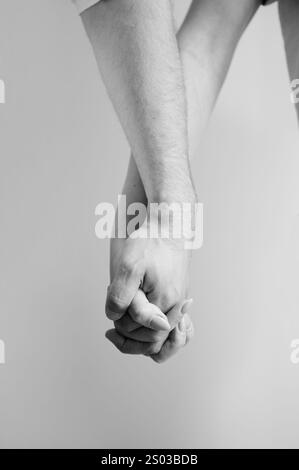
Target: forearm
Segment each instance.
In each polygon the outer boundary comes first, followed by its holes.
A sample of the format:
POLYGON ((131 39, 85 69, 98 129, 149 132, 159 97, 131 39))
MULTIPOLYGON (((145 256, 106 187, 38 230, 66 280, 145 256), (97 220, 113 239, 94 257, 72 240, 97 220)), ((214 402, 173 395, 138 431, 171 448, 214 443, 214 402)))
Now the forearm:
POLYGON ((188 157, 186 108, 184 86, 181 64, 174 28, 171 8, 169 0, 109 0, 99 4, 85 12, 82 17, 87 32, 94 50, 95 56, 108 91, 127 137, 136 161, 139 172, 145 188, 147 198, 152 201, 187 201, 194 198, 194 191, 191 180, 188 157))
MULTIPOLYGON (((187 118, 189 155, 191 160, 198 156, 201 140, 216 101, 224 81, 236 47, 243 32, 259 5, 259 0, 241 0, 237 2, 233 0, 213 0, 195 0, 185 20, 177 34, 177 40, 182 64, 185 83, 185 91, 187 99, 187 118)), ((138 173, 138 169, 134 163, 132 156, 123 190, 129 200, 142 197, 144 191, 141 178, 138 173)))
POLYGON ((189 153, 191 160, 199 156, 202 139, 216 102, 228 72, 235 51, 241 37, 260 4, 260 0, 194 0, 188 13, 178 33, 177 38, 184 72, 188 114, 188 131, 189 153))

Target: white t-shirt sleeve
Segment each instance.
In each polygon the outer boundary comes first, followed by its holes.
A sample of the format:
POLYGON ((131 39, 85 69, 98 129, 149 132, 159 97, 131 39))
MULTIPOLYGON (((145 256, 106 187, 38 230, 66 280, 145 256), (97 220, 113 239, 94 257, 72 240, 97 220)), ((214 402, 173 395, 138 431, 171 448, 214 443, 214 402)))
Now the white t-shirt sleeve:
POLYGON ((80 14, 85 10, 89 8, 97 3, 102 0, 72 0, 72 1, 75 5, 77 9, 79 14, 80 14))

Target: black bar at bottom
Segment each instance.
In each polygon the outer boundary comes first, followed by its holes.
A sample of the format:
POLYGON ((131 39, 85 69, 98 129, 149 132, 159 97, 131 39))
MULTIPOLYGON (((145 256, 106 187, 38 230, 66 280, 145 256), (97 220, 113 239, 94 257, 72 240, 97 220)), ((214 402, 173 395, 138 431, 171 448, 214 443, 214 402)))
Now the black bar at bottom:
POLYGON ((296 451, 282 450, 227 450, 161 449, 148 449, 136 450, 132 449, 92 450, 52 450, 48 449, 40 450, 0 450, 0 464, 3 469, 10 468, 14 464, 23 468, 25 464, 31 467, 36 464, 37 468, 43 468, 43 464, 55 468, 56 466, 65 464, 68 469, 72 464, 77 468, 88 469, 105 468, 109 466, 115 467, 120 466, 124 468, 137 468, 146 465, 149 467, 175 465, 192 466, 218 464, 231 464, 235 463, 239 466, 245 464, 255 464, 265 459, 269 465, 273 458, 276 465, 282 464, 285 468, 287 461, 297 460, 296 451))

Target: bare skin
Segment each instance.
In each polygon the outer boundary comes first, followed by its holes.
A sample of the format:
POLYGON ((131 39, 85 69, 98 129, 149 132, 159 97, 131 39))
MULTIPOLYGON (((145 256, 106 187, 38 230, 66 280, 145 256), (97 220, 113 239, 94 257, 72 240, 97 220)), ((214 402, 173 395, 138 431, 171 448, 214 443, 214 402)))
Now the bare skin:
MULTIPOLYGON (((188 156, 187 115, 182 66, 175 34, 172 10, 170 0, 121 0, 111 0, 98 3, 83 13, 82 18, 107 89, 134 154, 147 198, 148 202, 189 202, 194 205, 196 197, 191 176, 188 156)), ((142 242, 138 240, 126 240, 118 258, 107 295, 106 312, 108 318, 115 321, 120 319, 125 315, 141 284, 149 300, 162 311, 156 314, 155 321, 151 321, 151 326, 157 326, 163 315, 185 299, 190 258, 190 253, 183 249, 183 243, 177 243, 175 247, 172 242, 162 238, 155 240, 149 238, 142 242), (172 275, 174 264, 176 275, 172 275)), ((139 314, 140 320, 145 317, 139 314)))
MULTIPOLYGON (((227 73, 236 46, 244 30, 256 11, 259 3, 255 0, 244 0, 237 3, 233 0, 225 2, 221 0, 212 3, 207 0, 195 0, 177 36, 180 53, 183 66, 188 107, 188 130, 190 154, 191 158, 195 158, 199 147, 200 141, 227 73), (208 32, 205 25, 209 25, 208 32)), ((183 323, 175 325, 171 321, 171 333, 160 331, 155 334, 149 331, 146 337, 146 328, 140 328, 140 324, 132 323, 132 316, 129 311, 120 321, 115 321, 115 330, 109 330, 108 337, 122 352, 146 354, 148 346, 145 341, 149 336, 154 343, 152 347, 155 353, 152 357, 156 362, 163 362, 170 358, 190 341, 194 334, 194 328, 188 313, 185 314, 183 323), (124 338, 130 339, 129 343, 124 343, 124 338), (134 327, 134 336, 131 332, 134 327)), ((125 184, 122 192, 127 196, 127 203, 140 202, 147 204, 147 199, 143 184, 133 157, 132 156, 129 166, 125 184)), ((119 260, 119 255, 125 242, 122 238, 111 242, 111 277, 113 278, 115 260, 119 260)))
MULTIPOLYGON (((194 0, 177 37, 176 47, 168 1, 150 2, 131 0, 110 0, 81 15, 94 49, 96 58, 111 97, 129 140, 133 153, 123 191, 129 204, 137 201, 146 204, 154 200, 171 202, 176 199, 193 198, 192 180, 186 158, 188 153, 192 158, 197 154, 201 138, 229 67, 236 46, 244 30, 260 5, 260 0, 194 0), (188 146, 185 139, 184 118, 185 114, 180 67, 178 63, 178 54, 182 65, 188 109, 188 146), (161 120, 159 114, 160 110, 167 110, 161 120), (170 60, 172 65, 169 69, 164 63, 170 60), (139 60, 132 61, 136 51, 139 60), (143 109, 136 107, 137 102, 142 104, 143 109), (151 16, 146 15, 152 6, 151 16), (148 17, 156 18, 153 24, 148 17), (167 47, 162 48, 166 37, 167 47), (127 54, 129 44, 132 54, 127 54), (167 124, 177 124, 167 129, 167 124), (151 94, 151 87, 155 89, 155 94, 151 94), (145 17, 145 23, 140 20, 141 16, 145 17), (133 76, 137 70, 137 80, 133 76), (161 76, 155 75, 158 69, 161 76), (147 113, 149 105, 151 112, 147 113)), ((193 327, 187 312, 190 307, 187 297, 187 284, 188 260, 183 255, 178 263, 182 269, 183 276, 172 283, 172 294, 165 294, 169 287, 165 280, 170 278, 171 270, 158 272, 152 268, 161 264, 161 256, 167 260, 169 252, 167 245, 161 249, 162 243, 152 247, 150 259, 146 260, 139 246, 124 240, 115 240, 111 246, 111 279, 113 288, 108 294, 107 314, 115 323, 115 328, 107 333, 107 337, 123 352, 148 355, 145 345, 152 342, 155 361, 162 362, 183 346, 193 332, 193 327), (144 260, 143 274, 152 270, 155 274, 152 279, 154 295, 149 299, 151 289, 142 292, 138 287, 136 278, 133 290, 130 274, 120 262, 127 252, 144 260), (115 286, 122 286, 119 292, 115 292, 115 286), (159 292, 155 292, 155 284, 160 286, 159 292), (119 294, 126 296, 125 303, 119 294), (121 279, 120 271, 126 274, 121 279), (180 296, 173 295, 179 291, 180 296)), ((291 80, 297 80, 299 76, 298 28, 299 8, 297 0, 284 0, 278 4, 291 80)), ((296 108, 299 118, 299 108, 296 102, 296 108)), ((143 275, 137 270, 139 279, 143 275)))

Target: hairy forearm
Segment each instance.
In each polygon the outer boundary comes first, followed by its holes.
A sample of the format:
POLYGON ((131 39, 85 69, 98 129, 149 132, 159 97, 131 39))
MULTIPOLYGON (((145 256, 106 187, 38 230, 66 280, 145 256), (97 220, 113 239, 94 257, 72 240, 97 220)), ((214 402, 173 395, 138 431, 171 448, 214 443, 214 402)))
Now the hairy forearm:
MULTIPOLYGON (((259 0, 242 0, 238 2, 234 0, 213 0, 197 0, 194 1, 186 18, 177 34, 177 41, 180 53, 185 83, 185 89, 187 101, 187 116, 189 156, 191 160, 198 156, 201 141, 215 103, 224 81, 236 47, 243 32, 259 5, 259 0)), ((135 197, 145 203, 143 184, 132 156, 123 190, 131 202, 135 197)))
POLYGON ((82 17, 106 86, 129 142, 149 201, 187 201, 194 198, 194 191, 191 179, 188 157, 186 108, 184 86, 181 64, 174 28, 170 0, 108 0, 97 5, 84 13, 82 17))

